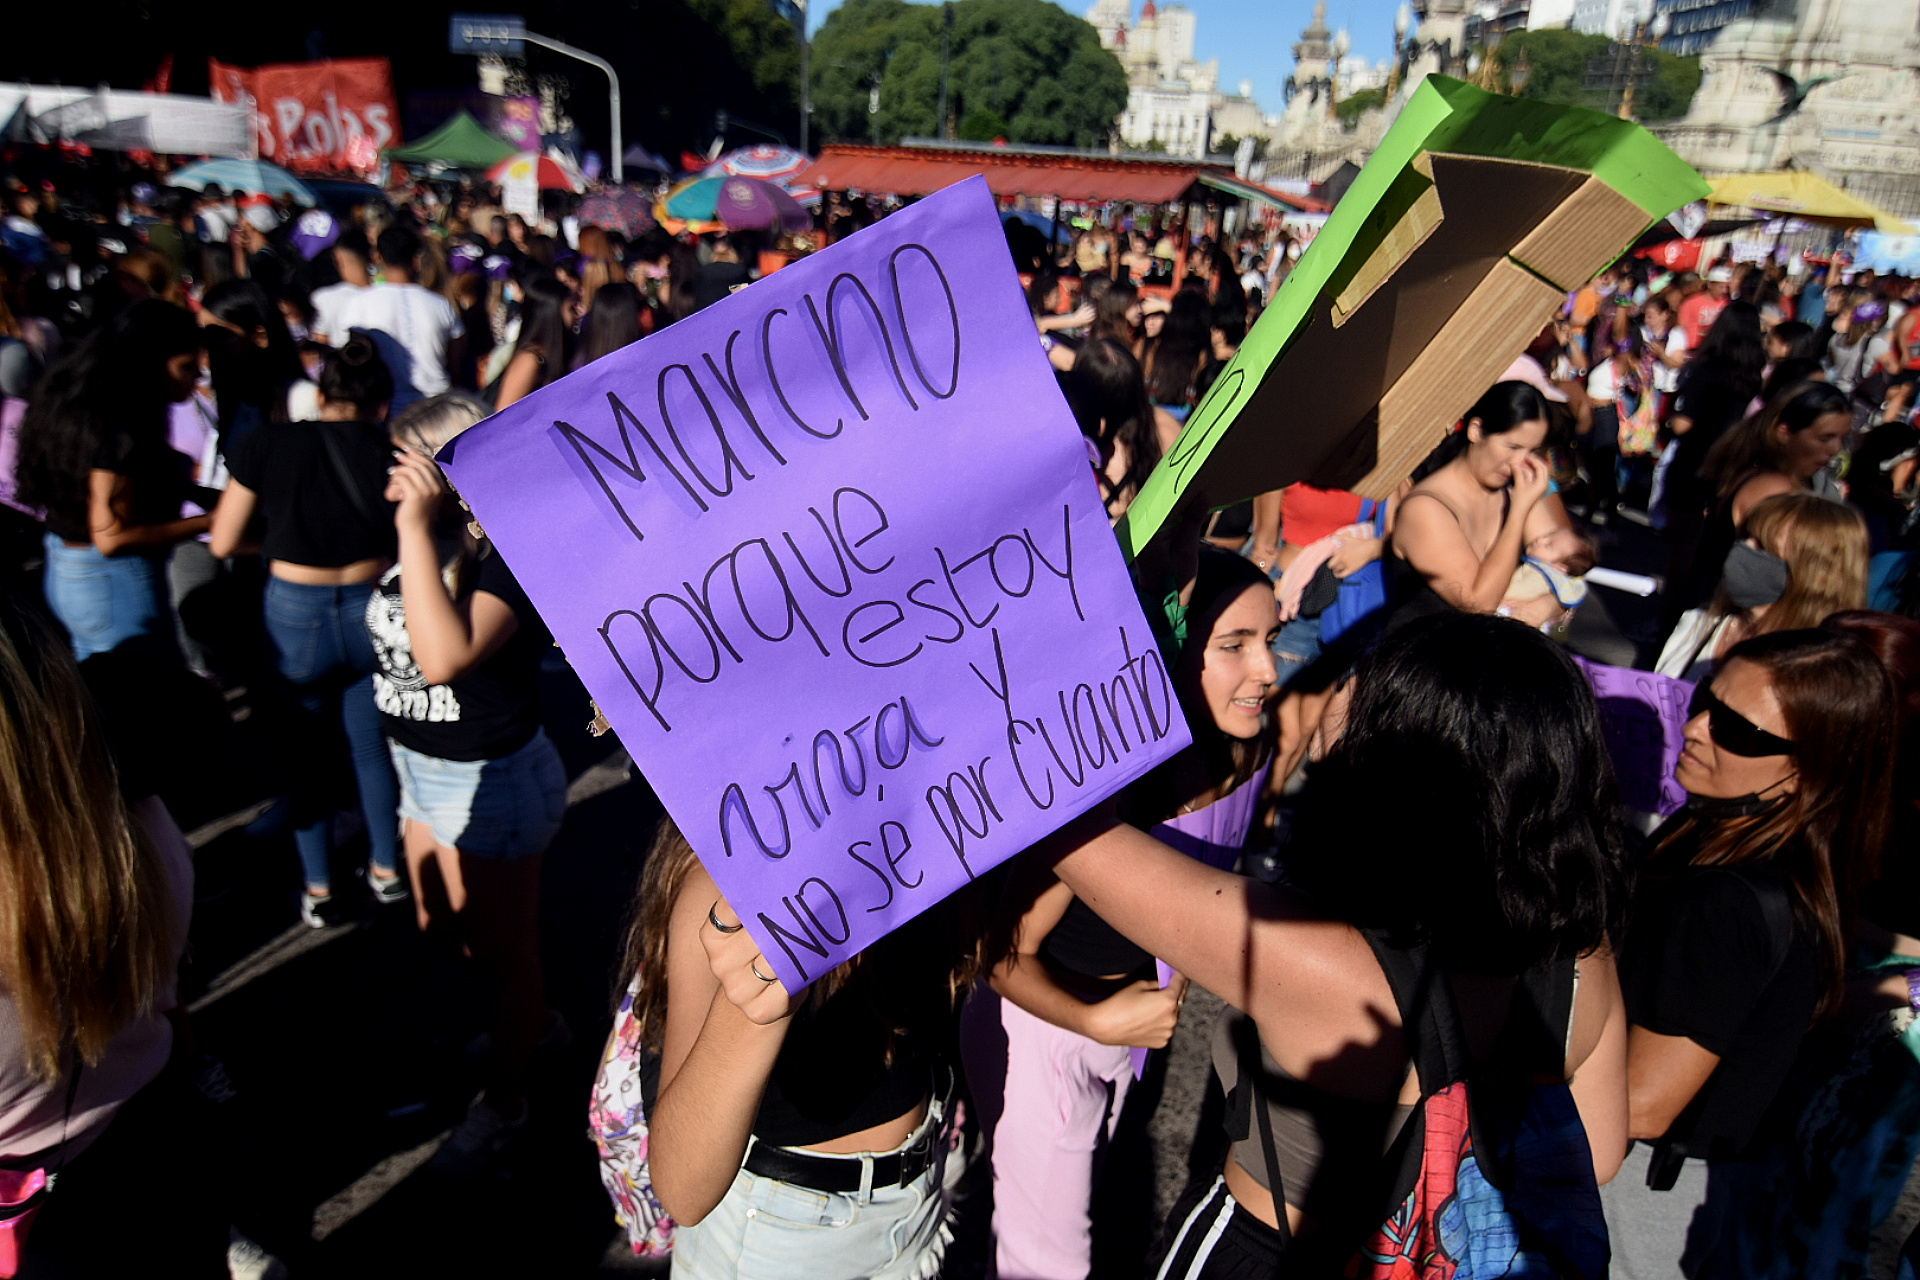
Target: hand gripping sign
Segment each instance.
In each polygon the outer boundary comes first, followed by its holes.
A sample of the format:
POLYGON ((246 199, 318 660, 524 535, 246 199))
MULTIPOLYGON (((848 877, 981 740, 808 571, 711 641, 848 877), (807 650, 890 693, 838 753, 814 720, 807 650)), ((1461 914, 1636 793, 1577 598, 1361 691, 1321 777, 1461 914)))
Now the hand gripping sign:
POLYGON ((1076 427, 1033 330, 984 179, 951 187, 531 396, 459 437, 440 459, 645 774, 787 986, 794 990, 1140 776, 1189 742, 1171 680, 1133 593, 1076 427))

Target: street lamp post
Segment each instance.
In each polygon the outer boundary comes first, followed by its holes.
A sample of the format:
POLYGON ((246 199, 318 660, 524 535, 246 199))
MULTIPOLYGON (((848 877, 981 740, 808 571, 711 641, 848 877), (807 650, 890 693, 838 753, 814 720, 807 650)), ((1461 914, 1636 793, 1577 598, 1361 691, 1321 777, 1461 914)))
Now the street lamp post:
POLYGON ((610 131, 611 135, 611 169, 614 185, 620 185, 624 179, 620 88, 617 74, 613 66, 603 58, 562 42, 524 30, 519 37, 527 43, 537 45, 598 67, 609 78, 610 131))
POLYGON ((799 139, 799 150, 804 154, 809 153, 809 137, 811 106, 810 95, 810 41, 808 33, 808 0, 795 0, 799 15, 800 68, 801 90, 799 139))
POLYGON ((1396 96, 1409 58, 1408 37, 1413 21, 1410 5, 1403 0, 1394 17, 1394 59, 1389 78, 1387 96, 1390 101, 1396 96))

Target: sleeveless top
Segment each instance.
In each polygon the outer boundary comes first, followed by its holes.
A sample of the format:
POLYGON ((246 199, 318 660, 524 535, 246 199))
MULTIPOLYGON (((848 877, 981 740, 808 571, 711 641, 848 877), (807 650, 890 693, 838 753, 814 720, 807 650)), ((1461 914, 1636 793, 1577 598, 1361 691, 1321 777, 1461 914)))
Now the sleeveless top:
MULTIPOLYGON (((1217 1020, 1211 1045, 1214 1069, 1230 1099, 1226 1119, 1232 1155, 1261 1187, 1271 1190, 1266 1156, 1252 1107, 1267 1108, 1285 1202, 1316 1218, 1338 1217, 1356 1187, 1364 1188, 1418 1104, 1347 1098, 1310 1086, 1286 1073, 1259 1042, 1256 1025, 1246 1014, 1228 1005, 1217 1020), (1249 1088, 1241 1088, 1241 1063, 1252 1060, 1256 1045, 1261 1071, 1249 1088)), ((1570 959, 1522 975, 1514 986, 1513 1003, 1494 1054, 1512 1054, 1522 1044, 1539 1049, 1539 1060, 1530 1065, 1544 1075, 1559 1075, 1569 1049, 1578 972, 1570 959), (1520 1042, 1509 1038, 1518 1030, 1528 1037, 1520 1042)))
MULTIPOLYGON (((1217 869, 1231 870, 1243 847, 1271 765, 1269 761, 1233 791, 1199 810, 1174 816, 1152 828, 1149 834, 1188 856, 1217 869)), ((1114 929, 1076 896, 1060 921, 1041 944, 1041 956, 1066 971, 1096 978, 1133 973, 1147 966, 1153 957, 1114 929)))
POLYGON ((1303 548, 1359 521, 1362 501, 1358 494, 1343 490, 1318 488, 1305 483, 1294 483, 1281 491, 1281 535, 1286 542, 1303 548))
MULTIPOLYGON (((1240 1064, 1250 1056, 1244 1037, 1258 1038, 1253 1019, 1228 1005, 1216 1021, 1211 1043, 1213 1068, 1227 1094, 1245 1107, 1264 1105, 1268 1109, 1285 1202, 1315 1217, 1330 1216, 1329 1197, 1364 1183, 1417 1107, 1413 1104, 1347 1098, 1331 1094, 1293 1078, 1259 1045, 1260 1078, 1251 1089, 1240 1090, 1240 1064)), ((1227 1116, 1232 1156, 1262 1188, 1272 1191, 1262 1140, 1249 1112, 1243 1116, 1227 1116)))

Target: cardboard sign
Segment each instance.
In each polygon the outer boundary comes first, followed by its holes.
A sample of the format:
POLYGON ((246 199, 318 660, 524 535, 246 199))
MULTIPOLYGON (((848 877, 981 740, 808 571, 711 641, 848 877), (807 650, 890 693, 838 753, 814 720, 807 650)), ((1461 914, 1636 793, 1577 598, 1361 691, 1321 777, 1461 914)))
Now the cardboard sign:
POLYGON ((1623 803, 1629 808, 1666 817, 1686 804, 1686 793, 1673 778, 1683 746, 1683 731, 1688 719, 1694 684, 1653 672, 1626 669, 1575 658, 1594 688, 1623 803))
POLYGON ((1035 335, 986 184, 960 183, 546 388, 460 436, 440 459, 647 777, 788 987, 794 990, 1167 759, 1189 741, 1172 683, 1134 596, 1077 429, 1035 335))
POLYGON ((1423 82, 1181 433, 1125 516, 1122 541, 1132 555, 1195 509, 1216 509, 1301 480, 1386 498, 1545 325, 1566 296, 1629 247, 1650 224, 1709 189, 1699 176, 1652 135, 1629 121, 1585 110, 1498 96, 1437 75, 1423 82))
POLYGON ((399 141, 399 116, 388 58, 356 58, 240 68, 209 59, 210 96, 222 102, 253 100, 259 156, 293 170, 351 170, 366 173, 377 166, 381 149, 399 141))

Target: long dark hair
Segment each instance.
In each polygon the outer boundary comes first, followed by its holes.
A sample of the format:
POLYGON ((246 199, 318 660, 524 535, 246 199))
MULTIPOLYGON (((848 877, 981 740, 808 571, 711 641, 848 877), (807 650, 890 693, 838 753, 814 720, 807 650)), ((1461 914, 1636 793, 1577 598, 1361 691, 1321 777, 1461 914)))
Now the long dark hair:
POLYGON ((258 283, 249 279, 233 279, 211 286, 202 298, 202 308, 241 331, 216 330, 207 334, 211 377, 223 438, 242 405, 255 407, 267 420, 285 420, 285 388, 305 378, 305 370, 278 306, 258 283), (253 335, 257 330, 265 334, 266 347, 256 347, 253 335))
POLYGON ((1722 667, 1739 659, 1763 668, 1780 705, 1794 753, 1797 789, 1757 815, 1708 822, 1686 817, 1666 829, 1654 858, 1676 848, 1696 847, 1690 866, 1729 866, 1771 862, 1787 874, 1796 917, 1814 934, 1823 976, 1822 1015, 1837 1008, 1843 993, 1845 965, 1862 891, 1876 876, 1887 824, 1896 741, 1895 690, 1875 651, 1857 636, 1819 630, 1773 632, 1744 641, 1729 651, 1722 667))
POLYGON ((1464 454, 1469 444, 1466 424, 1478 420, 1483 437, 1503 435, 1530 421, 1550 421, 1550 411, 1545 396, 1530 383, 1517 379, 1494 384, 1465 414, 1458 429, 1451 432, 1414 470, 1411 478, 1416 483, 1439 470, 1464 454))
POLYGON ((1405 626, 1361 662, 1347 726, 1327 758, 1312 768, 1294 823, 1287 864, 1290 878, 1334 918, 1384 931, 1399 944, 1430 943, 1442 965, 1472 971, 1512 976, 1553 961, 1585 954, 1619 935, 1628 896, 1628 877, 1613 773, 1591 687, 1562 649, 1525 624, 1489 616, 1452 612, 1405 626))
POLYGON ((1848 394, 1823 381, 1804 381, 1781 392, 1758 413, 1747 418, 1721 436, 1708 452, 1699 472, 1721 499, 1729 497, 1754 469, 1784 471, 1785 461, 1774 429, 1783 423, 1793 435, 1809 429, 1821 418, 1837 414, 1846 415, 1851 421, 1852 403, 1848 394))
POLYGON ((1157 404, 1184 405, 1189 402, 1202 357, 1210 348, 1212 315, 1204 288, 1189 284, 1176 291, 1161 332, 1144 353, 1143 365, 1149 395, 1157 404))
POLYGON ((1683 373, 1683 380, 1710 379, 1724 381, 1734 394, 1733 398, 1743 402, 1758 394, 1766 361, 1758 309, 1748 301, 1728 302, 1702 340, 1701 345, 1683 373))
POLYGON ((1105 339, 1093 339, 1082 345, 1071 371, 1062 378, 1063 389, 1084 433, 1098 445, 1103 461, 1112 457, 1116 442, 1127 449, 1127 472, 1112 487, 1102 478, 1103 497, 1110 503, 1119 496, 1137 493, 1162 457, 1153 405, 1149 399, 1138 362, 1124 346, 1105 339))
MULTIPOLYGON (((1219 615, 1252 587, 1266 592, 1271 602, 1273 584, 1267 573, 1245 557, 1203 542, 1187 612, 1187 634, 1176 669, 1176 687, 1194 745, 1201 754, 1210 783, 1229 791, 1247 782, 1273 754, 1275 725, 1270 720, 1258 738, 1241 740, 1221 732, 1209 708, 1194 701, 1200 692, 1189 683, 1198 676, 1219 615)), ((1124 793, 1120 807, 1124 819, 1145 830, 1172 817, 1180 800, 1175 791, 1178 781, 1178 757, 1148 774, 1124 793)), ((1265 634, 1249 642, 1266 645, 1265 634)))
POLYGON ((1126 315, 1138 298, 1138 289, 1129 281, 1109 280, 1108 284, 1092 298, 1096 309, 1095 319, 1089 331, 1090 339, 1103 339, 1130 349, 1134 339, 1133 325, 1126 315))
POLYGON ((90 472, 102 457, 120 458, 167 445, 170 401, 162 391, 161 380, 167 360, 201 349, 202 333, 190 314, 157 299, 133 303, 55 362, 34 390, 21 426, 17 470, 19 499, 23 505, 46 510, 55 524, 81 529, 88 526, 90 472))
POLYGON ((558 280, 546 275, 532 275, 521 280, 520 328, 514 349, 514 355, 531 351, 542 359, 544 372, 539 385, 550 382, 566 370, 572 337, 564 314, 572 296, 571 291, 558 280))
POLYGON ((624 281, 614 281, 601 286, 595 293, 589 316, 585 338, 576 357, 576 366, 584 366, 639 339, 642 304, 638 289, 624 281))

